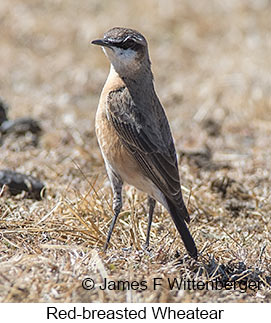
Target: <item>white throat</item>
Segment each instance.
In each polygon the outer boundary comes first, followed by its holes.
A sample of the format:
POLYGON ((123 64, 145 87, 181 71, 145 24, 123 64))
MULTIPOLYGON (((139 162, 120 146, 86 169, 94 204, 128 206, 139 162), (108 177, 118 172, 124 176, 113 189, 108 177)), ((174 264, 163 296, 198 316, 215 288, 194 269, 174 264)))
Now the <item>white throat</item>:
POLYGON ((140 64, 136 58, 137 54, 134 50, 130 49, 123 50, 125 49, 115 47, 114 49, 103 47, 103 51, 104 51, 106 56, 108 57, 116 72, 123 75, 129 74, 133 72, 137 71, 140 66, 140 64))

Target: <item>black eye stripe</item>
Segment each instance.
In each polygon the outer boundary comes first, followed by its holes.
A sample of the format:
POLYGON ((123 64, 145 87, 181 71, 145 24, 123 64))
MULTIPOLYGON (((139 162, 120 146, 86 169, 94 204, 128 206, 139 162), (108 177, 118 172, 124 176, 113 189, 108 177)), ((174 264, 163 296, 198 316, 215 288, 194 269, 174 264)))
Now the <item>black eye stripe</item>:
POLYGON ((128 39, 125 40, 120 42, 112 42, 112 44, 115 48, 116 47, 124 49, 129 49, 136 50, 142 46, 133 40, 128 38, 128 39))

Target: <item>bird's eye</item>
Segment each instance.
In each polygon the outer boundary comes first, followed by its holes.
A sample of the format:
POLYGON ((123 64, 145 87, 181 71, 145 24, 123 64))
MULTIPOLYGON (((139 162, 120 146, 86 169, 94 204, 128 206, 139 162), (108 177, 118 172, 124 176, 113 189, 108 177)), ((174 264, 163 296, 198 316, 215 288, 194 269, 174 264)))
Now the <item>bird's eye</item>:
POLYGON ((124 49, 129 49, 136 50, 140 45, 132 39, 130 38, 126 39, 126 40, 122 42, 121 47, 124 49))
POLYGON ((136 44, 133 40, 129 39, 128 39, 122 43, 122 47, 125 49, 131 48, 136 44))

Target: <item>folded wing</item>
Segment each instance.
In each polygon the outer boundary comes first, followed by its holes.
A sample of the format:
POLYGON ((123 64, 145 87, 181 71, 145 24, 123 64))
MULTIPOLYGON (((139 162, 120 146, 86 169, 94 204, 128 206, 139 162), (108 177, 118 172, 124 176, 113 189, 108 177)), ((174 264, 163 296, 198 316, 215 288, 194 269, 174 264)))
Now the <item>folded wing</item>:
POLYGON ((115 129, 118 133, 124 145, 133 156, 140 166, 145 175, 155 184, 164 195, 169 204, 180 210, 179 214, 189 223, 190 219, 182 198, 175 148, 166 116, 162 107, 158 100, 152 104, 153 110, 135 104, 127 88, 123 87, 115 91, 110 92, 107 99, 107 116, 115 129))

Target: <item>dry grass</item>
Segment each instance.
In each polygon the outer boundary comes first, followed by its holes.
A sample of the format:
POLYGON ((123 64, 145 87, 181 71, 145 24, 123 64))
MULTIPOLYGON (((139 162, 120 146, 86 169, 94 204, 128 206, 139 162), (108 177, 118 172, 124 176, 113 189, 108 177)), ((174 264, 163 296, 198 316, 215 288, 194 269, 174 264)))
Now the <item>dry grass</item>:
POLYGON ((70 1, 5 0, 0 2, 1 51, 0 87, 2 96, 10 106, 9 118, 28 116, 39 119, 44 130, 38 145, 34 147, 28 137, 7 137, 0 148, 1 168, 7 168, 34 175, 47 183, 47 198, 37 202, 20 196, 10 197, 5 194, 0 199, 0 287, 0 301, 6 302, 269 302, 271 298, 270 288, 271 228, 270 220, 271 152, 270 138, 271 132, 271 39, 270 0, 244 1, 160 1, 152 0, 140 1, 70 1), (157 206, 151 234, 151 253, 144 252, 141 247, 145 237, 147 223, 145 195, 125 185, 124 207, 112 237, 112 245, 106 255, 101 251, 112 215, 111 205, 112 197, 93 129, 94 117, 99 95, 108 70, 108 63, 99 50, 87 43, 115 25, 132 27, 140 30, 149 40, 157 91, 166 109, 172 128, 181 162, 180 169, 184 195, 192 218, 190 226, 201 254, 198 262, 183 258, 185 251, 169 216, 161 206, 157 206), (151 281, 153 277, 177 277, 212 280, 216 274, 226 273, 229 279, 238 272, 242 276, 265 282, 260 291, 247 293, 228 291, 171 291, 165 286, 155 292, 151 288, 145 291, 85 291, 81 286, 83 277, 92 277, 98 285, 103 278, 151 281), (128 252, 121 249, 132 245, 128 252))

